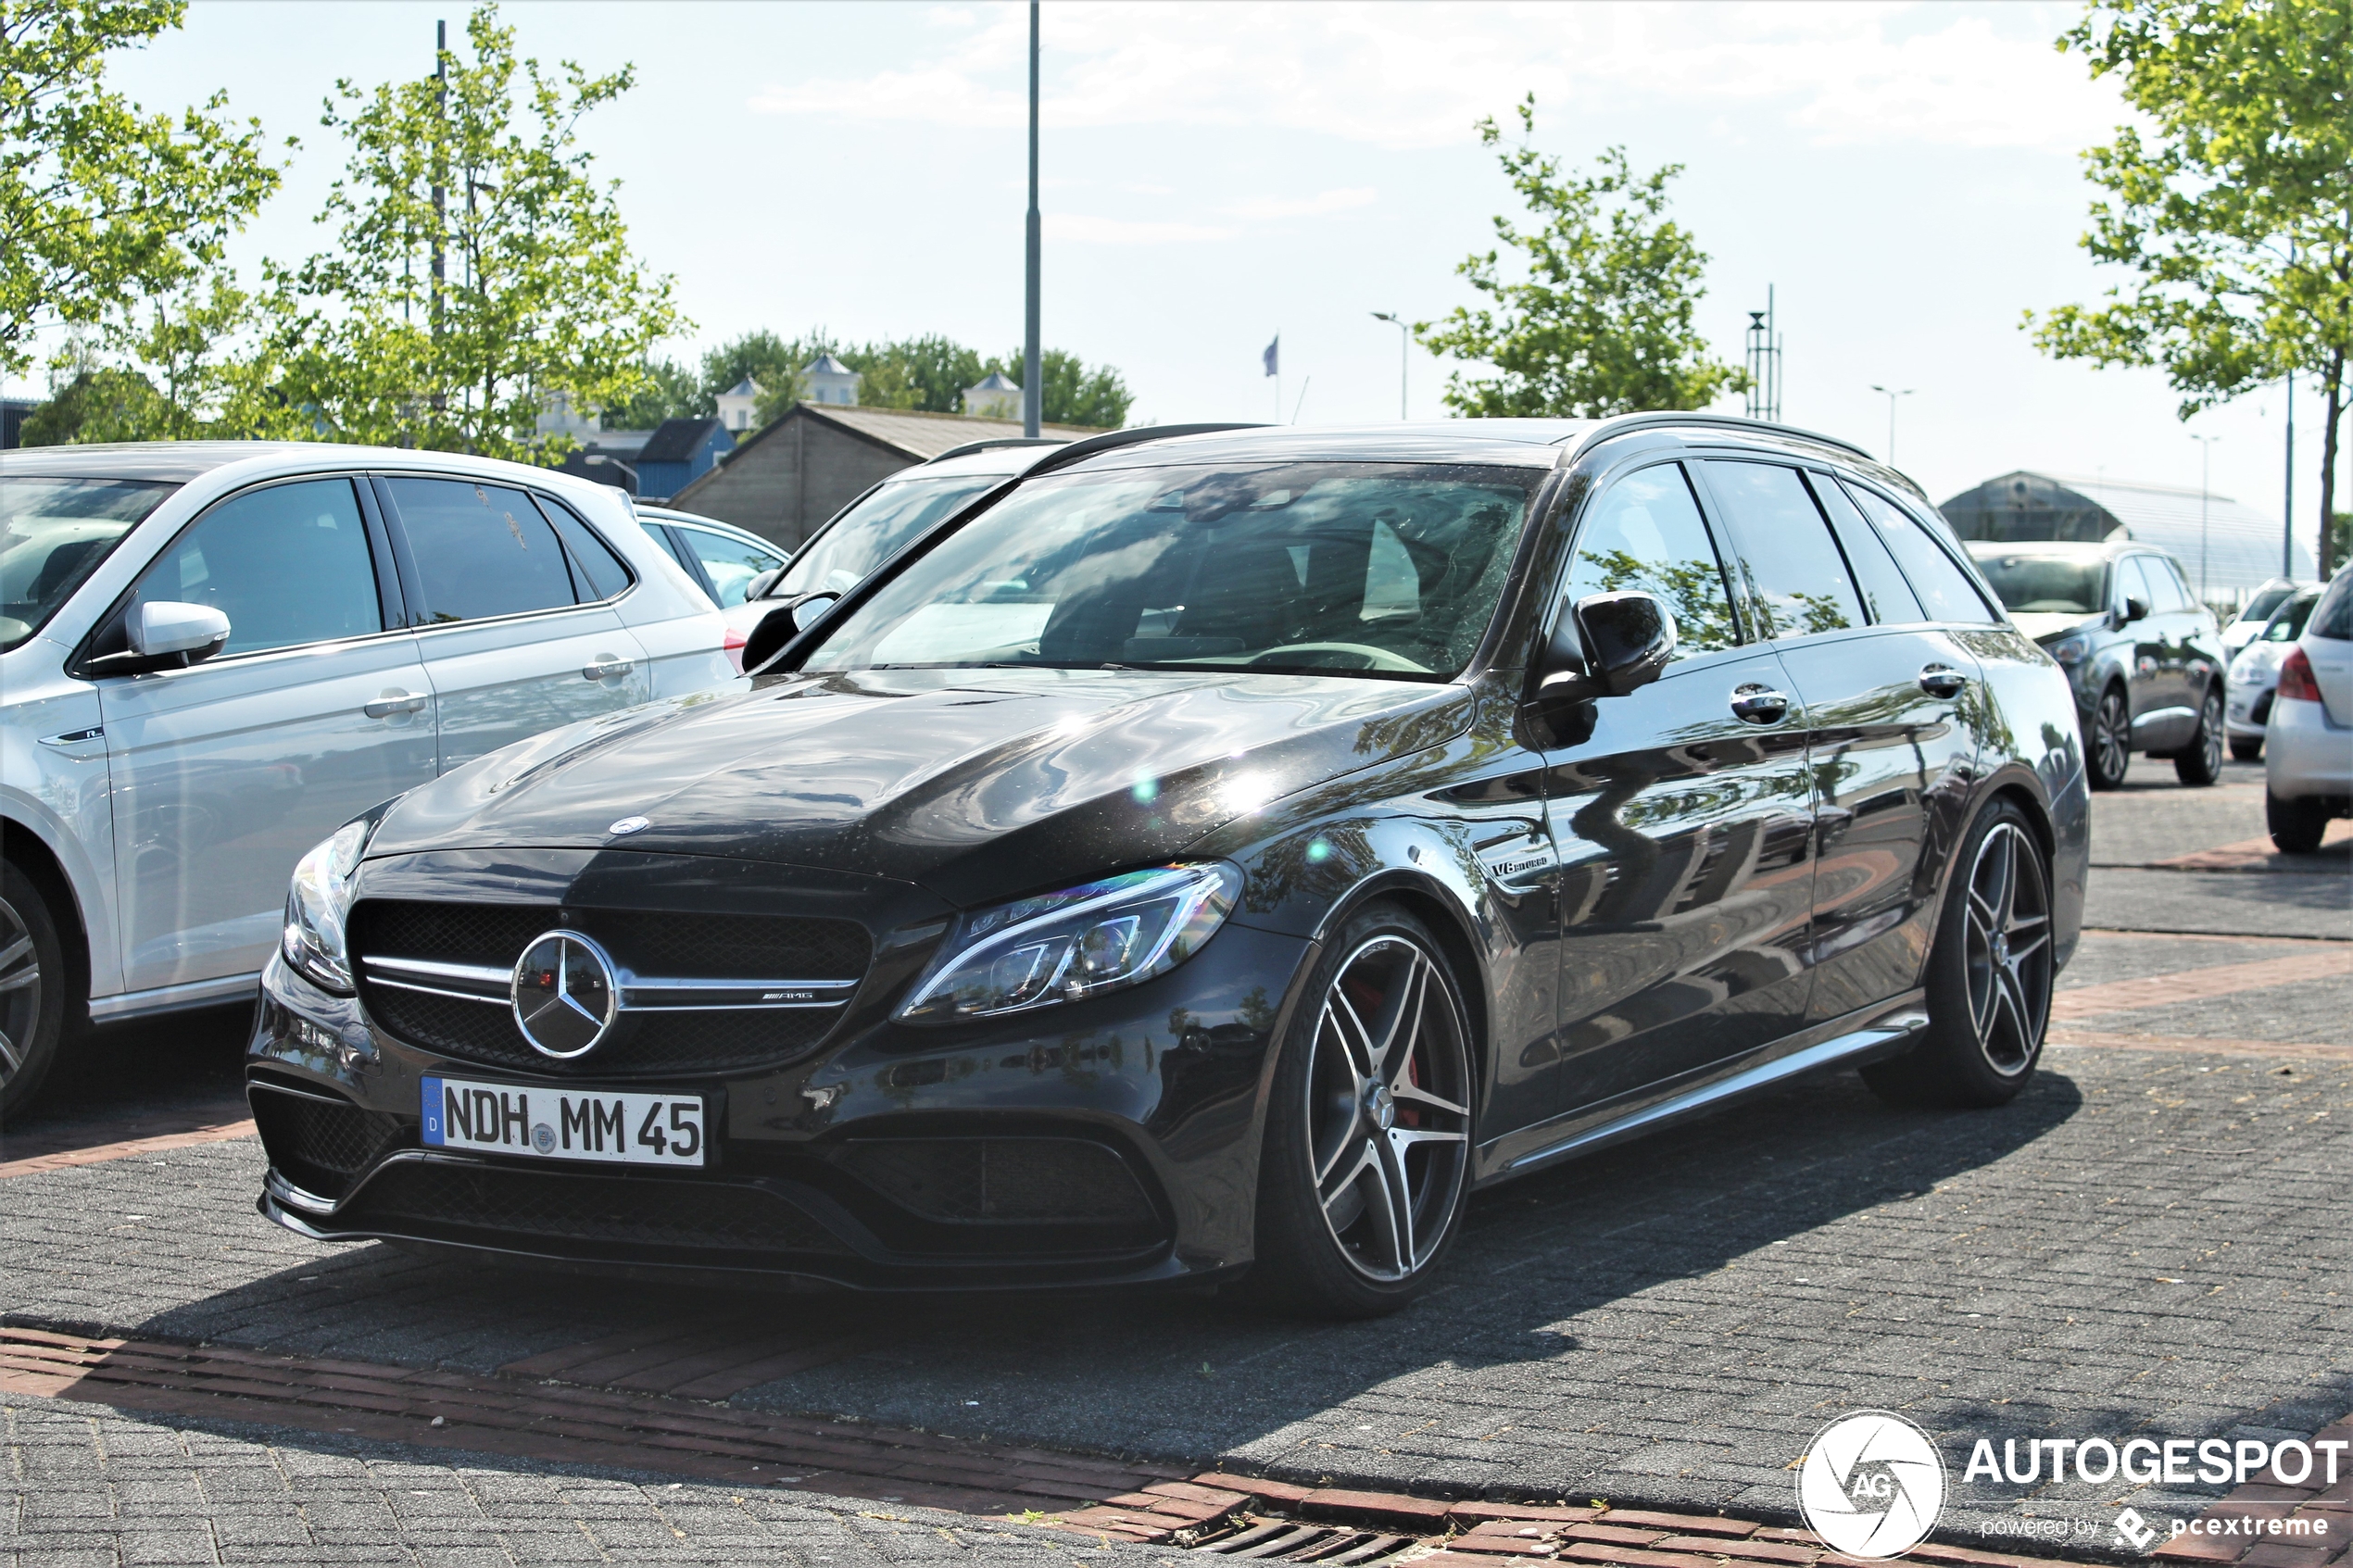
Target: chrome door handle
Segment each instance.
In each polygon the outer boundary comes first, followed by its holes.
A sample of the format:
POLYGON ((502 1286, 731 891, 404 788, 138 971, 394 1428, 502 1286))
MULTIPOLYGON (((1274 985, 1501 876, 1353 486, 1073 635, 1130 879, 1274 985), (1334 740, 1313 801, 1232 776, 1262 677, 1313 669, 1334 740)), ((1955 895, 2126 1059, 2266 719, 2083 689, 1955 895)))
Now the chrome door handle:
POLYGON ((583 677, 591 681, 624 677, 634 671, 634 660, 617 658, 608 654, 599 654, 596 661, 585 666, 582 671, 583 677))
POLYGON ((411 693, 388 687, 381 696, 363 704, 363 711, 368 717, 380 719, 422 712, 430 701, 428 694, 411 693))
POLYGON ((1736 688, 1730 705, 1733 714, 1743 721, 1762 724, 1777 722, 1787 716, 1791 700, 1786 694, 1759 684, 1752 684, 1736 688))
POLYGON ((1943 664, 1931 664, 1922 669, 1917 682, 1923 691, 1932 696, 1948 698, 1958 696, 1969 684, 1969 675, 1943 664))

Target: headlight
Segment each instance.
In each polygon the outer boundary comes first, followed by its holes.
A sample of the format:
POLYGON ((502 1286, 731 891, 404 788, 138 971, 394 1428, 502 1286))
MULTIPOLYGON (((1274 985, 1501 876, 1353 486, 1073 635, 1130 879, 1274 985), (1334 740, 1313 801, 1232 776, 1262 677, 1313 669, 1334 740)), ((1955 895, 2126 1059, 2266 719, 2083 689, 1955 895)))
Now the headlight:
POLYGON ((1164 974, 1198 950, 1228 915, 1240 890, 1240 873, 1222 861, 1166 866, 1123 874, 966 916, 925 977, 894 1016, 907 1022, 944 1022, 1018 1012, 1088 997, 1164 974))
POLYGON ((283 955, 293 967, 315 984, 336 994, 348 995, 354 989, 345 942, 344 922, 351 900, 350 878, 381 816, 373 813, 346 824, 303 857, 293 873, 282 940, 283 955))
POLYGON ((2081 634, 2072 634, 2059 639, 2050 646, 2048 650, 2054 659, 2064 666, 2071 667, 2077 665, 2089 654, 2092 640, 2081 634))

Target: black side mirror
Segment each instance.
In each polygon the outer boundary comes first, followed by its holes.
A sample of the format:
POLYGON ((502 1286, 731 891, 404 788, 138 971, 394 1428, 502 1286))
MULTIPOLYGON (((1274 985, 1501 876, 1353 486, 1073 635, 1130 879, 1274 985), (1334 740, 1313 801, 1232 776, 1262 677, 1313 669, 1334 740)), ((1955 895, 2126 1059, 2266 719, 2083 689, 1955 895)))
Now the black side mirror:
POLYGON ((2127 596, 2122 613, 2120 624, 2128 624, 2145 619, 2150 613, 2150 606, 2141 598, 2127 596))
POLYGON ((1539 692, 1545 696, 1580 699, 1624 695, 1656 680, 1674 656, 1678 634, 1673 614, 1658 597, 1646 592, 1629 591, 1592 596, 1569 608, 1561 631, 1574 630, 1574 644, 1557 632, 1548 647, 1539 692))
POLYGON ((748 635, 743 650, 743 667, 748 673, 756 673, 799 634, 815 625, 841 596, 837 593, 824 592, 801 595, 779 604, 756 624, 748 635))

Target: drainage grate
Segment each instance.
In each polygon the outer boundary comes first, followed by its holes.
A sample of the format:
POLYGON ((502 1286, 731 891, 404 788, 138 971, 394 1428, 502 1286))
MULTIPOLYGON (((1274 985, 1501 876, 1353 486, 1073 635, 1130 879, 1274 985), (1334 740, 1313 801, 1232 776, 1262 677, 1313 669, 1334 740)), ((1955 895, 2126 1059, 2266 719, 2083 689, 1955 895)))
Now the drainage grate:
POLYGON ((1366 1568, 1391 1562, 1418 1543, 1415 1537, 1337 1525, 1247 1515, 1232 1516, 1228 1532, 1188 1543, 1196 1550, 1242 1559, 1366 1568))

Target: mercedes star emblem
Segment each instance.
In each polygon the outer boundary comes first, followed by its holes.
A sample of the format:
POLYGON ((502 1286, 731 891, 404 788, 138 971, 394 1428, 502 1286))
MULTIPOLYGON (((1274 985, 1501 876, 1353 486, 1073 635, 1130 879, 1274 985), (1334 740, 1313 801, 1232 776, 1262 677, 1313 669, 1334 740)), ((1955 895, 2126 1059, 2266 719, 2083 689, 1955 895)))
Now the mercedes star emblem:
POLYGON ((610 960, 590 937, 568 930, 555 930, 535 938, 517 963, 511 984, 512 1010, 519 1030, 535 1051, 553 1060, 580 1058, 597 1046, 610 1029, 619 1009, 619 991, 610 960))

